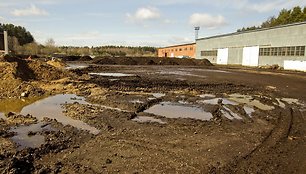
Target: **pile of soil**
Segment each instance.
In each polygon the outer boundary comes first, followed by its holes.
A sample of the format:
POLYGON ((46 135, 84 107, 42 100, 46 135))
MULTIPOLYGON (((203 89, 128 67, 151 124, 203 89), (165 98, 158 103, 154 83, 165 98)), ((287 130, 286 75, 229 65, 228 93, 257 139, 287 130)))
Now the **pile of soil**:
POLYGON ((89 61, 94 60, 89 56, 65 56, 60 58, 64 61, 89 61))
POLYGON ((42 95, 43 91, 35 86, 30 82, 37 81, 48 81, 57 80, 68 76, 67 72, 56 68, 44 62, 37 60, 26 60, 16 57, 9 56, 5 56, 0 58, 0 98, 12 97, 29 96, 38 96, 42 95))
POLYGON ((188 59, 170 58, 150 57, 98 57, 92 62, 96 64, 109 65, 176 65, 195 66, 212 66, 211 62, 209 60, 205 59, 188 59))

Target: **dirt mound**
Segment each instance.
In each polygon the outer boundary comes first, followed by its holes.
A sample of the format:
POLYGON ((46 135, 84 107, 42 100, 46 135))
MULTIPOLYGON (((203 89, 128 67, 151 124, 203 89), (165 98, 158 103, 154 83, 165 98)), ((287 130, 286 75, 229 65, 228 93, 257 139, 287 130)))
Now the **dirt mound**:
POLYGON ((65 56, 60 58, 62 58, 62 60, 67 61, 90 61, 93 59, 89 56, 65 56))
POLYGON ((47 63, 37 60, 24 60, 16 57, 6 56, 0 58, 0 98, 12 97, 29 96, 38 96, 44 92, 30 82, 37 81, 47 81, 56 80, 64 77, 68 75, 67 72, 61 70, 47 64, 47 63))
POLYGON ((95 64, 112 65, 176 65, 195 66, 212 66, 212 64, 206 59, 200 59, 202 60, 196 59, 189 59, 169 58, 149 57, 99 57, 101 58, 96 58, 94 61, 95 64))

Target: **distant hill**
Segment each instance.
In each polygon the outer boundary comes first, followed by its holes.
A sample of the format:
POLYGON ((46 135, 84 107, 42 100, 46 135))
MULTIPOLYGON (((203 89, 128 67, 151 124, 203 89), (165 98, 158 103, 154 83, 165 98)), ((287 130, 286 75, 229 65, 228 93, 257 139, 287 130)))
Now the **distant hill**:
POLYGON ((302 10, 302 7, 298 6, 297 6, 292 9, 288 10, 286 9, 282 9, 278 15, 277 17, 273 16, 268 19, 259 26, 253 26, 240 29, 236 30, 239 32, 244 31, 254 30, 258 29, 265 28, 273 27, 283 25, 306 21, 306 5, 302 10))

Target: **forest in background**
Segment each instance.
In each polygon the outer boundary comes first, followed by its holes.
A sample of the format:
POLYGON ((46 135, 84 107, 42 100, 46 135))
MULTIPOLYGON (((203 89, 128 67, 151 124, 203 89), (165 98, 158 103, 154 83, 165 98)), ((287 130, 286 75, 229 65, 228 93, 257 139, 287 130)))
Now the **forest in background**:
POLYGON ((12 54, 33 55, 49 55, 56 54, 69 55, 84 56, 88 55, 101 56, 156 56, 158 50, 154 47, 144 46, 135 47, 129 46, 108 46, 86 47, 64 46, 57 46, 55 42, 52 38, 48 39, 44 44, 37 43, 31 33, 24 28, 20 26, 16 26, 12 24, 0 24, 0 33, 4 30, 8 32, 9 49, 12 54))
POLYGON ((295 7, 289 10, 287 9, 283 9, 279 12, 278 16, 273 16, 269 18, 265 21, 259 26, 253 26, 240 29, 236 30, 239 32, 253 30, 265 28, 268 28, 283 25, 306 21, 306 5, 302 10, 302 7, 298 6, 295 7))
MULTIPOLYGON (((43 44, 37 43, 31 33, 21 26, 16 26, 12 24, 0 24, 0 32, 4 30, 8 31, 9 41, 9 49, 12 54, 35 55, 51 55, 57 53, 57 54, 72 55, 78 55, 85 56, 83 55, 106 56, 157 56, 157 48, 153 47, 145 46, 134 47, 128 46, 108 46, 86 47, 64 46, 57 46, 54 40, 50 38, 43 44)), ((240 32, 259 29, 272 27, 306 21, 306 6, 304 7, 297 6, 289 10, 287 9, 283 9, 279 12, 278 16, 273 16, 266 20, 259 26, 255 26, 239 29, 236 31, 240 32)))

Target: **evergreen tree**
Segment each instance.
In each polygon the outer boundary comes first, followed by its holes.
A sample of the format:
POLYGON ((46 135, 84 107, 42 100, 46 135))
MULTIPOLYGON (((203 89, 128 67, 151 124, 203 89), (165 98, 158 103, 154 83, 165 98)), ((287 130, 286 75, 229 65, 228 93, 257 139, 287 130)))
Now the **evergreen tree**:
POLYGON ((9 36, 11 37, 15 37, 17 38, 20 45, 25 45, 25 44, 34 42, 34 39, 30 32, 25 29, 25 28, 20 26, 16 26, 12 24, 1 24, 0 22, 0 31, 6 30, 7 31, 9 36))
POLYGON ((261 28, 266 28, 289 24, 306 21, 306 8, 305 6, 302 11, 302 9, 300 6, 296 6, 298 7, 294 7, 292 10, 282 9, 276 18, 274 15, 261 24, 261 26, 257 27, 256 26, 250 27, 239 29, 237 30, 238 32, 242 31, 253 30, 261 28))

